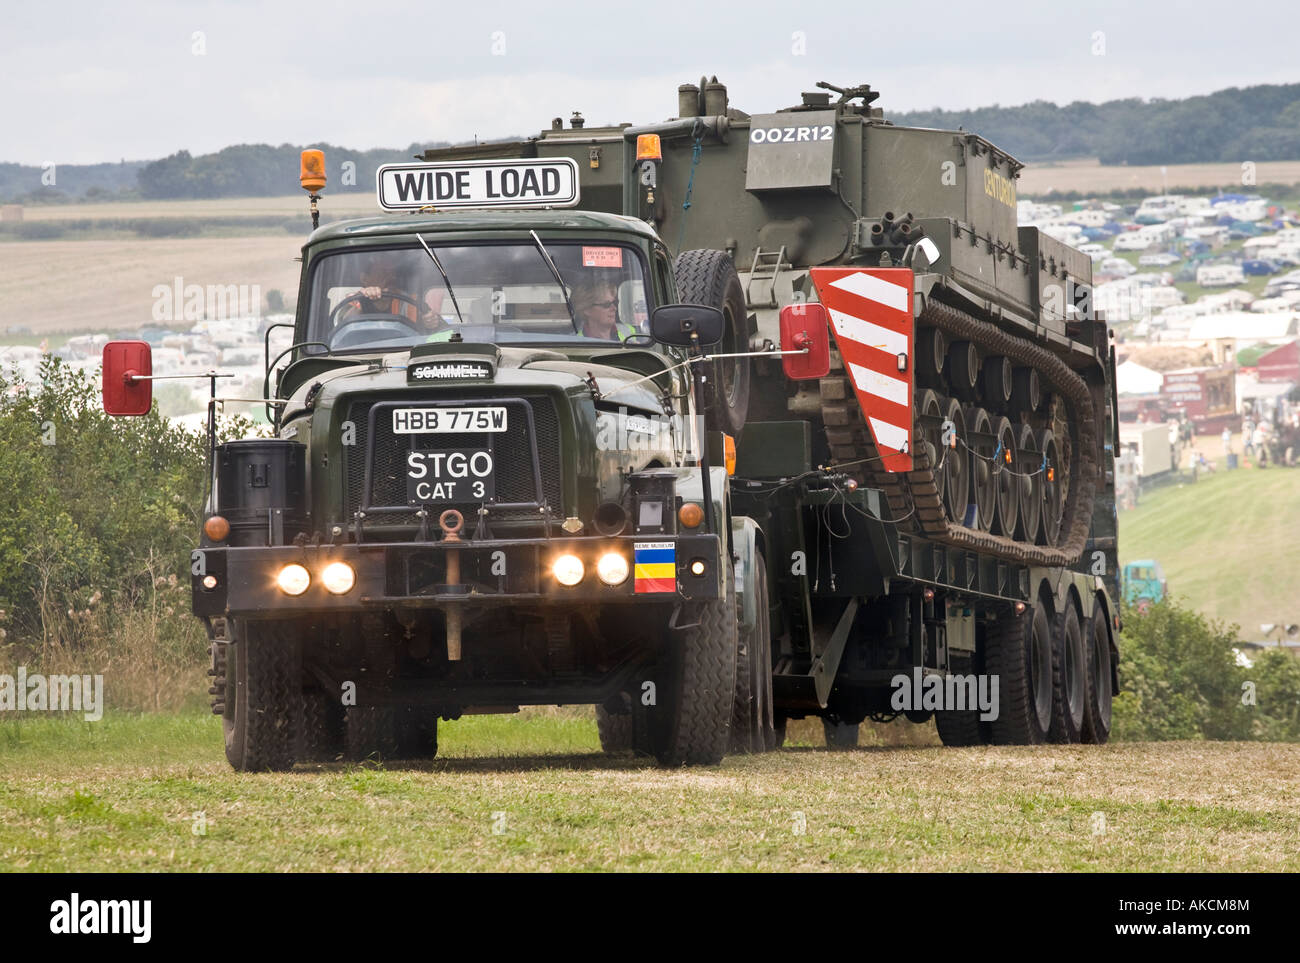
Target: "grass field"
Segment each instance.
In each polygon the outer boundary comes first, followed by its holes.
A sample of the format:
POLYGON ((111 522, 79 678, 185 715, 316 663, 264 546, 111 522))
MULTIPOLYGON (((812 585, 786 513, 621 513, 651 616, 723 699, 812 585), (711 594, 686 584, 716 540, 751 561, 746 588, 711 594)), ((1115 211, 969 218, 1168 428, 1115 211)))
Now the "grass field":
POLYGON ((97 724, 51 719, 0 723, 0 869, 135 871, 585 870, 863 870, 1295 871, 1300 868, 1300 745, 1184 743, 1065 747, 830 751, 804 744, 761 757, 730 757, 718 768, 664 772, 637 758, 600 756, 591 718, 536 709, 517 716, 471 718, 443 725, 440 759, 420 764, 315 766, 286 774, 235 774, 221 756, 219 723, 210 716, 109 716, 97 724))
MULTIPOLYGON (((1172 593, 1185 599, 1204 614, 1243 626, 1243 639, 1256 639, 1260 622, 1300 621, 1300 471, 1282 468, 1226 470, 1218 438, 1199 437, 1197 447, 1218 462, 1218 472, 1201 476, 1196 483, 1159 488, 1143 495, 1138 507, 1119 516, 1120 562, 1153 557, 1163 565, 1172 593)), ((1238 439, 1233 450, 1242 451, 1238 439)))

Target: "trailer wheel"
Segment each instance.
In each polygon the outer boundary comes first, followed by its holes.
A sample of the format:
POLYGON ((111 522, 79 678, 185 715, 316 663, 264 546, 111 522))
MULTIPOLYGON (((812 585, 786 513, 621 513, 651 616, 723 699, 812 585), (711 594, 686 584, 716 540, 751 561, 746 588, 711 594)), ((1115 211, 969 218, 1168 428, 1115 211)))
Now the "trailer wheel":
POLYGON ((985 671, 999 682, 998 717, 989 722, 990 742, 999 745, 1039 744, 1046 741, 1052 718, 1052 654, 1050 621, 1041 602, 1018 616, 1006 615, 991 626, 986 640, 985 671))
POLYGON ((1093 618, 1088 622, 1087 640, 1089 695, 1082 736, 1082 742, 1093 744, 1105 744, 1110 737, 1113 693, 1112 686, 1111 631, 1105 608, 1099 603, 1094 606, 1093 618))
POLYGON ((642 754, 649 754, 645 731, 645 709, 639 705, 636 695, 621 691, 614 697, 622 702, 626 710, 620 713, 611 711, 604 705, 596 705, 597 728, 602 751, 608 754, 613 754, 632 751, 642 754))
POLYGON ((303 712, 299 740, 298 758, 303 761, 334 761, 344 752, 344 708, 337 697, 332 697, 322 689, 312 688, 303 692, 303 712))
MULTIPOLYGON (((726 252, 717 250, 693 250, 680 253, 675 259, 673 271, 678 294, 682 303, 710 305, 723 311, 725 324, 723 340, 710 351, 720 354, 733 354, 749 351, 748 320, 745 295, 732 260, 726 252)), ((708 367, 703 393, 703 405, 707 429, 720 430, 738 438, 744 427, 750 392, 750 359, 741 357, 715 359, 708 367)))
POLYGON ((381 758, 392 758, 398 756, 398 733, 395 707, 389 706, 349 706, 346 711, 345 733, 346 737, 346 758, 351 761, 361 761, 377 756, 381 758))
POLYGON ((226 757, 236 771, 287 771, 294 765, 301 717, 300 638, 292 622, 232 620, 236 640, 226 647, 226 692, 223 728, 226 757))
POLYGON ((435 758, 438 750, 438 715, 435 709, 425 706, 411 706, 396 711, 396 739, 398 755, 402 758, 411 759, 428 759, 435 758))
POLYGON ((1071 601, 1066 604, 1065 612, 1057 616, 1052 627, 1053 670, 1052 695, 1053 713, 1049 736, 1051 742, 1064 744, 1080 742, 1088 699, 1088 665, 1083 635, 1076 605, 1071 601))
MULTIPOLYGON (((935 712, 934 717, 939 736, 944 746, 953 747, 965 747, 981 745, 985 742, 982 733, 980 721, 980 711, 977 707, 963 710, 944 710, 935 712)), ((950 656, 950 671, 959 674, 973 674, 975 670, 973 660, 968 657, 964 658, 950 656)))
POLYGON ((775 723, 774 719, 770 624, 766 562, 760 551, 755 556, 755 595, 756 615, 754 629, 740 633, 737 657, 737 677, 732 725, 731 752, 759 753, 775 748, 775 723))
POLYGON ((713 765, 720 763, 729 747, 736 675, 737 625, 733 579, 724 577, 725 597, 682 608, 677 621, 686 627, 670 632, 655 675, 657 703, 646 710, 648 747, 662 766, 713 765))
POLYGON ((856 749, 859 743, 860 724, 854 723, 846 723, 825 718, 822 719, 826 746, 830 749, 856 749))

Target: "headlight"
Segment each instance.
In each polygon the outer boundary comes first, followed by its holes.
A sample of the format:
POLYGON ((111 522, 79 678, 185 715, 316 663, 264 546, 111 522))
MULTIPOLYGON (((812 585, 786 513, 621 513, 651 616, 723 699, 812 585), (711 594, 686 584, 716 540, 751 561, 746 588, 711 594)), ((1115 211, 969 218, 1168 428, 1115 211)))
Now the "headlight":
POLYGON ((305 592, 309 586, 311 581, 309 572, 301 565, 293 563, 283 567, 277 575, 277 584, 282 591, 291 596, 299 596, 305 592))
POLYGON ((580 558, 571 554, 564 554, 555 559, 552 566, 552 574, 561 585, 572 587, 581 582, 585 573, 585 568, 580 558))
POLYGON ((629 572, 629 566, 626 558, 623 554, 616 552, 610 552, 601 556, 597 563, 597 574, 601 581, 610 586, 616 586, 623 583, 627 579, 629 572))
POLYGON ((326 589, 331 593, 337 595, 345 594, 352 589, 355 583, 355 572, 351 566, 343 562, 335 562, 328 565, 321 574, 321 580, 326 589))

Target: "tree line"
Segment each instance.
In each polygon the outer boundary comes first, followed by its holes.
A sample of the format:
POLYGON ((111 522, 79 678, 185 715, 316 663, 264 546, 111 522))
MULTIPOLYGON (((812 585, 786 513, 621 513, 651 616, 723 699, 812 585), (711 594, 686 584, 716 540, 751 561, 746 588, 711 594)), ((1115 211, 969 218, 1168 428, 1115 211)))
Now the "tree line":
MULTIPOLYGON (((1042 100, 1015 107, 994 106, 964 111, 936 110, 888 113, 886 118, 899 125, 965 129, 976 132, 1027 162, 1097 156, 1104 165, 1139 165, 1286 160, 1300 160, 1300 84, 1237 87, 1179 100, 1127 98, 1098 104, 1075 102, 1062 107, 1042 100)), ((184 149, 157 161, 57 166, 53 176, 41 166, 0 163, 0 199, 33 203, 138 197, 149 199, 201 199, 284 195, 295 191, 300 145, 243 144, 196 156, 184 149)), ((403 149, 353 150, 318 144, 326 153, 330 192, 371 192, 376 168, 382 163, 408 161, 427 147, 449 146, 447 142, 414 143, 403 149)))

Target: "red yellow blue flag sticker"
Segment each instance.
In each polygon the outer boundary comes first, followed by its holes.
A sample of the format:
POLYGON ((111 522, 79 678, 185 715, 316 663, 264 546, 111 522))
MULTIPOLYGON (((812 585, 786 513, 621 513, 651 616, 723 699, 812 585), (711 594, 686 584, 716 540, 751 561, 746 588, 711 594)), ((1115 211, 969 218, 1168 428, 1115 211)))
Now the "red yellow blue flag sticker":
POLYGON ((636 542, 634 546, 634 593, 676 592, 675 544, 673 542, 636 542))

